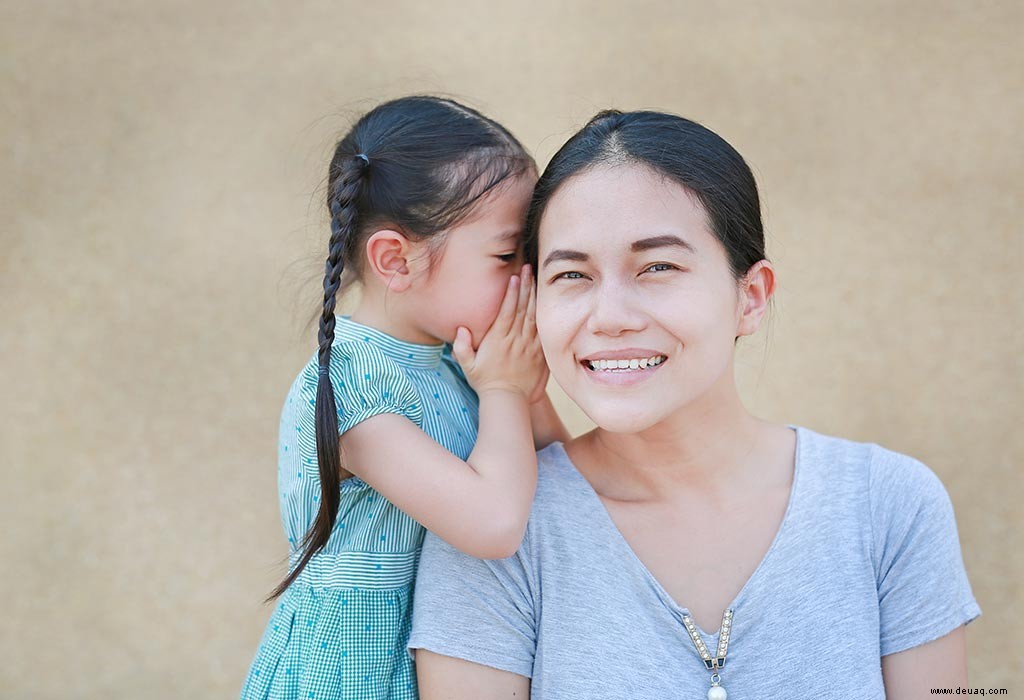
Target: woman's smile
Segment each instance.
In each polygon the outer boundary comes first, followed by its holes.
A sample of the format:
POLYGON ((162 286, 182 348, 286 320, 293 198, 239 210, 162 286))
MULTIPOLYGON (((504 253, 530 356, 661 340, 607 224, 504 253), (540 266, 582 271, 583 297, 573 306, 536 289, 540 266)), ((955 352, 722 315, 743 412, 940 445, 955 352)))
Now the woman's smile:
POLYGON ((596 353, 579 361, 589 379, 602 385, 621 386, 631 386, 649 379, 668 360, 668 356, 653 350, 632 348, 618 351, 596 353))

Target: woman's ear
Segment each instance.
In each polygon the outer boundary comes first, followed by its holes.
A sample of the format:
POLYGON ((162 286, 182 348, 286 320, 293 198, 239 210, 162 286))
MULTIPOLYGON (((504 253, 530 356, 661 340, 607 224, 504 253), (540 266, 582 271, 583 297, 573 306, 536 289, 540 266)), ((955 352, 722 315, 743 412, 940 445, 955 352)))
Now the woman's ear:
POLYGON ((736 332, 737 337, 751 335, 757 331, 764 315, 767 311, 769 302, 775 290, 775 276, 772 264, 766 260, 761 260, 753 265, 739 282, 740 316, 736 332))
POLYGON ((411 286, 413 274, 410 258, 414 251, 413 243, 400 232, 390 229, 382 229, 375 232, 367 239, 365 247, 367 277, 377 279, 388 291, 403 292, 411 286))

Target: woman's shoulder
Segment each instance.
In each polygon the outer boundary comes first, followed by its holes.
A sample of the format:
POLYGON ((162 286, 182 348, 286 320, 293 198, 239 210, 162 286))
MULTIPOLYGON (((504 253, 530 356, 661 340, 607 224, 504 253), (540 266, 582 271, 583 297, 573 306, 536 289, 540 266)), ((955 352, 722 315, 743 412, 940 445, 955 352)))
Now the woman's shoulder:
POLYGON ((903 453, 874 441, 858 440, 820 433, 802 426, 794 426, 801 442, 801 452, 806 459, 822 461, 847 466, 851 468, 915 479, 926 478, 929 474, 934 475, 930 468, 913 456, 903 453))
POLYGON ((562 442, 556 441, 537 451, 538 480, 530 515, 528 529, 540 538, 545 532, 560 531, 566 528, 578 529, 578 523, 592 520, 600 502, 589 483, 577 469, 570 459, 562 442))
POLYGON ((556 497, 566 493, 565 485, 575 484, 577 492, 580 488, 583 478, 572 463, 561 441, 555 441, 537 451, 538 477, 537 495, 546 498, 556 497))
POLYGON ((937 473, 917 458, 875 442, 861 441, 823 434, 795 425, 801 443, 800 448, 801 459, 807 461, 800 468, 808 468, 825 475, 831 484, 846 483, 855 489, 866 491, 874 514, 878 515, 884 512, 917 508, 925 501, 940 505, 950 499, 937 473))

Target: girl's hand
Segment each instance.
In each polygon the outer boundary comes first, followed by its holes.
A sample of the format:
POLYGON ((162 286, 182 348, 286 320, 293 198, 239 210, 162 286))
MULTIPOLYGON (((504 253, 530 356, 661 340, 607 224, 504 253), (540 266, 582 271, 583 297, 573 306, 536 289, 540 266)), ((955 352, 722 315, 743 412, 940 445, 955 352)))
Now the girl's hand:
POLYGON ((531 403, 543 397, 549 373, 536 332, 535 317, 536 293, 529 264, 522 267, 522 276, 512 276, 497 316, 475 350, 470 330, 459 326, 452 349, 453 357, 457 360, 473 389, 479 394, 489 390, 502 389, 519 392, 531 403))

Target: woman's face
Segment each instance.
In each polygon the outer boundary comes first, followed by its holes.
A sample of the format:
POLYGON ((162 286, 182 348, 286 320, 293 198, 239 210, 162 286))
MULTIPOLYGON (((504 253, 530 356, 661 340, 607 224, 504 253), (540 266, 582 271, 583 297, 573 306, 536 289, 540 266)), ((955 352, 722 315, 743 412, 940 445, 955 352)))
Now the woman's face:
POLYGON ((611 432, 636 433, 677 415, 694 417, 713 408, 716 394, 732 385, 734 338, 753 332, 745 318, 746 296, 731 272, 725 250, 711 232, 704 208, 681 186, 638 164, 592 168, 570 178, 555 192, 546 208, 538 231, 537 328, 551 374, 569 397, 600 427, 611 432), (632 361, 631 368, 618 368, 625 361, 632 361))

